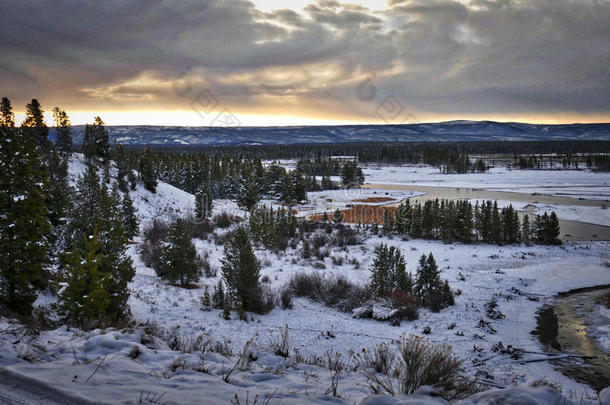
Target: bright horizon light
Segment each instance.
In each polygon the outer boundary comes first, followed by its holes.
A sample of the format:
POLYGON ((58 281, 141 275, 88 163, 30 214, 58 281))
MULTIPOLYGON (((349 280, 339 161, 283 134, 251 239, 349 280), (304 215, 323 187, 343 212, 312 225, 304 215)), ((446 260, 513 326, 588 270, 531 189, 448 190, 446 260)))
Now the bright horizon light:
MULTIPOLYGON (((100 116, 107 126, 169 126, 198 127, 213 126, 224 127, 227 125, 211 125, 208 121, 203 119, 194 111, 103 111, 96 113, 85 111, 72 111, 66 110, 73 126, 82 125, 93 122, 95 116, 100 116)), ((254 126, 266 127, 281 126, 321 126, 344 125, 368 125, 401 124, 391 122, 364 120, 349 118, 335 120, 311 118, 306 116, 282 115, 242 114, 237 113, 238 124, 229 126, 245 127, 254 126)), ((459 120, 509 122, 556 125, 563 124, 587 124, 602 123, 607 121, 604 116, 591 116, 586 119, 581 115, 546 116, 542 115, 516 116, 498 116, 494 117, 484 116, 431 116, 423 113, 417 120, 404 123, 408 124, 442 122, 459 120)), ((54 125, 52 112, 49 108, 44 114, 46 123, 50 127, 54 125)), ((15 113, 15 118, 18 125, 22 123, 25 115, 23 111, 15 113)))

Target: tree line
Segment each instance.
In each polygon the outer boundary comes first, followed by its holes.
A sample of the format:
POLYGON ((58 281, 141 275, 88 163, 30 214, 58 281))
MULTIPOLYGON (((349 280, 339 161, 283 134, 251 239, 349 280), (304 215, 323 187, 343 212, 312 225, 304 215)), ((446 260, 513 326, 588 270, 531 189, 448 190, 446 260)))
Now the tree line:
MULTIPOLYGON (((267 160, 308 158, 313 159, 322 159, 338 155, 358 156, 358 162, 367 163, 429 164, 439 167, 445 166, 449 161, 459 156, 469 155, 509 155, 554 154, 561 155, 592 154, 610 154, 610 141, 594 140, 553 140, 551 141, 518 141, 440 142, 374 142, 352 143, 284 145, 213 146, 201 145, 178 146, 150 145, 153 150, 161 152, 204 154, 208 156, 222 156, 248 158, 257 158, 267 160)), ((129 146, 134 149, 142 149, 138 146, 129 146)))
MULTIPOLYGON (((476 202, 474 206, 468 200, 455 200, 435 199, 411 204, 409 200, 400 204, 395 210, 385 209, 383 215, 382 232, 388 234, 395 234, 411 238, 431 239, 469 243, 478 241, 500 245, 523 243, 527 245, 534 243, 550 245, 555 244, 560 244, 558 237, 560 233, 559 220, 554 211, 550 214, 536 215, 532 222, 527 214, 520 219, 516 210, 510 205, 500 209, 495 201, 488 200, 480 202, 476 202)), ((377 227, 376 221, 372 226, 377 227)))
POLYGON ((137 168, 142 181, 147 188, 153 191, 158 179, 197 196, 197 214, 205 218, 211 211, 214 199, 231 199, 247 210, 251 210, 263 198, 271 198, 286 204, 293 204, 307 200, 307 192, 346 187, 357 187, 365 181, 362 171, 354 162, 336 163, 326 166, 320 180, 316 178, 319 170, 302 162, 293 170, 288 170, 276 163, 264 164, 260 158, 250 158, 212 155, 194 153, 154 152, 149 148, 135 149, 116 146, 113 159, 126 168, 125 173, 133 172, 128 168, 137 168), (341 182, 332 181, 329 176, 341 174, 341 182))

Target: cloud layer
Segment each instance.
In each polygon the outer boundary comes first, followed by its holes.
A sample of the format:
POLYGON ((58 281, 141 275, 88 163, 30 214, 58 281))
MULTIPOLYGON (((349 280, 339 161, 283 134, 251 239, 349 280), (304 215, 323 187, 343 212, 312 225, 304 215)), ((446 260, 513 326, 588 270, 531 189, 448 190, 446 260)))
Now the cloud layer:
POLYGON ((204 125, 208 109, 228 110, 237 114, 288 114, 313 118, 369 121, 400 120, 409 112, 415 117, 554 117, 585 120, 610 118, 610 1, 602 0, 473 0, 469 2, 449 0, 390 0, 385 11, 372 11, 364 7, 331 0, 313 2, 299 12, 287 9, 264 13, 248 0, 207 1, 203 0, 60 1, 8 0, 0 1, 0 54, 0 89, 18 105, 36 96, 50 109, 52 104, 79 111, 160 110, 187 110, 199 107, 204 125))

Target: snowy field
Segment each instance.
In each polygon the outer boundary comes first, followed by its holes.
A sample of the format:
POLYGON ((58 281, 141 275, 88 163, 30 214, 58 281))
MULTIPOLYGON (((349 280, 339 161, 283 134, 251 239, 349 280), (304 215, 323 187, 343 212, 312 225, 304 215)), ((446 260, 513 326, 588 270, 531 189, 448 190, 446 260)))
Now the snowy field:
MULTIPOLYGON (((297 211, 297 215, 303 217, 309 216, 315 214, 322 214, 326 211, 330 218, 336 209, 343 210, 354 204, 364 204, 373 206, 397 204, 405 199, 425 194, 422 192, 414 192, 395 190, 369 189, 360 188, 358 189, 334 190, 330 190, 311 192, 307 192, 308 200, 306 203, 296 205, 292 208, 297 211)), ((260 203, 270 205, 276 208, 280 206, 269 200, 264 200, 260 203)))
POLYGON ((610 200, 610 174, 593 172, 586 170, 517 170, 504 167, 493 167, 487 173, 446 174, 440 173, 439 169, 426 165, 412 165, 396 166, 374 165, 363 165, 366 183, 373 184, 396 184, 469 188, 527 193, 534 193, 581 198, 603 200, 610 200))
MULTIPOLYGON (((236 394, 243 404, 247 396, 273 394, 270 404, 294 403, 305 404, 329 403, 358 404, 372 393, 362 372, 354 369, 356 353, 413 334, 426 337, 432 343, 448 343, 463 361, 464 374, 486 380, 500 387, 526 386, 542 378, 556 384, 576 398, 596 394, 591 388, 567 378, 546 361, 524 362, 541 358, 543 348, 531 331, 536 327, 535 312, 558 292, 610 283, 610 242, 569 242, 561 246, 509 246, 446 244, 441 242, 369 236, 362 244, 334 250, 325 260, 302 259, 299 247, 277 254, 262 249, 255 251, 262 265, 261 278, 270 290, 280 290, 295 273, 316 273, 328 278, 342 276, 362 286, 369 281, 374 248, 382 242, 400 248, 406 258, 408 271, 414 272, 420 255, 433 252, 442 274, 456 293, 456 305, 435 313, 422 309, 418 321, 403 321, 399 327, 371 319, 356 319, 350 314, 303 298, 295 299, 293 309, 276 308, 266 315, 252 315, 247 323, 234 318, 225 322, 220 310, 202 311, 200 300, 206 285, 211 289, 219 282, 223 247, 212 240, 194 240, 199 253, 208 255, 212 267, 219 273, 214 277, 202 278, 195 289, 185 289, 169 285, 141 262, 136 244, 129 249, 138 273, 130 284, 131 296, 128 303, 136 323, 150 325, 189 342, 201 337, 234 352, 233 356, 212 351, 202 354, 173 352, 163 340, 146 334, 143 328, 82 332, 64 327, 25 338, 24 329, 15 321, 0 317, 0 365, 36 386, 53 387, 79 404, 94 397, 96 403, 154 403, 162 395, 161 403, 200 404, 204 394, 206 404, 227 404, 236 394), (282 328, 288 328, 294 350, 302 356, 339 357, 348 366, 338 380, 339 399, 329 389, 332 374, 328 369, 275 355, 268 345, 282 328), (251 338, 250 363, 227 376, 240 352, 251 338), (514 359, 495 350, 500 344, 524 350, 524 359, 514 359), (495 299, 504 319, 490 319, 486 313, 486 304, 495 299)), ((542 187, 541 172, 519 171, 510 180, 501 168, 482 175, 438 175, 426 167, 365 168, 367 183, 394 183, 513 189, 542 187)), ((155 195, 145 191, 141 185, 131 194, 143 226, 154 218, 169 219, 184 215, 193 208, 194 196, 161 182, 155 195)), ((399 201, 414 194, 402 191, 367 190, 310 192, 308 204, 297 208, 302 213, 330 211, 361 199, 382 197, 399 201)), ((586 184, 606 187, 609 179, 590 172, 543 172, 550 183, 568 188, 586 184)), ((543 387, 518 392, 547 401, 557 400, 554 393, 543 387)), ((226 211, 245 216, 231 201, 215 201, 215 213, 226 211)), ((84 165, 73 160, 70 170, 73 182, 84 165)), ((398 403, 390 398, 378 398, 369 405, 398 403)), ((53 300, 42 298, 37 303, 47 305, 53 300)), ((569 212, 557 212, 562 220, 569 212)), ((534 207, 540 213, 549 207, 534 207)), ((598 309, 607 318, 607 309, 598 309)), ((603 335, 605 329, 595 330, 603 335)))

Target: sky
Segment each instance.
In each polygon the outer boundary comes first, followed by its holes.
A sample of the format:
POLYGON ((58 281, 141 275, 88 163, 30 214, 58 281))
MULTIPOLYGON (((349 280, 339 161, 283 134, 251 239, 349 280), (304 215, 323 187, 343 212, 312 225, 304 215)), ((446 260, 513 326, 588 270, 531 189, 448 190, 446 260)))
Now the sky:
POLYGON ((353 0, 346 2, 331 0, 188 0, 72 1, 4 0, 0 2, 0 97, 10 97, 20 121, 26 102, 37 97, 48 114, 56 106, 66 109, 74 125, 89 122, 98 114, 108 125, 186 125, 190 126, 291 125, 390 123, 394 124, 465 119, 549 123, 610 122, 610 0, 353 0))

